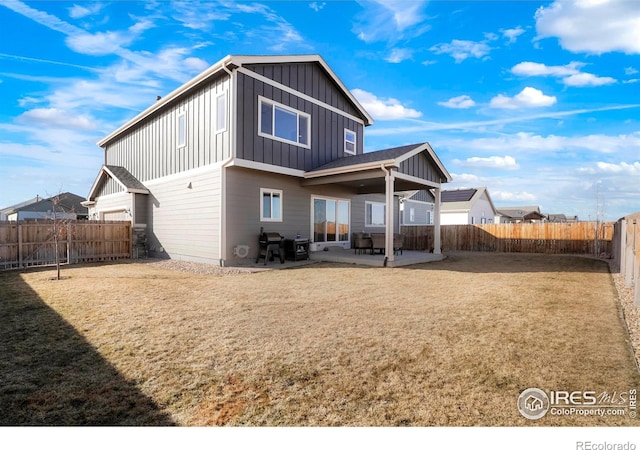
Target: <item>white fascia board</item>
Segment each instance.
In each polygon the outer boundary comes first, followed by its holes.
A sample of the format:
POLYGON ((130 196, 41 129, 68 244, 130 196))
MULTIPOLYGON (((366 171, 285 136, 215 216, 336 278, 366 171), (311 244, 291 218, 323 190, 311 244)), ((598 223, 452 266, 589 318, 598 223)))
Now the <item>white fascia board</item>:
POLYGON ((373 119, 345 85, 319 54, 312 54, 310 55, 298 55, 276 56, 237 56, 233 57, 233 63, 240 66, 243 64, 270 63, 292 63, 315 62, 319 63, 332 79, 349 98, 360 111, 367 120, 364 124, 366 127, 374 123, 373 119))
POLYGON ((302 170, 289 168, 265 163, 257 162, 249 160, 234 158, 233 161, 228 164, 229 168, 233 166, 257 170, 279 174, 293 176, 301 178, 305 177, 305 172, 302 170))
POLYGON ((440 188, 442 184, 417 177, 394 171, 393 176, 396 178, 417 183, 432 188, 440 188))
POLYGON ((398 167, 395 159, 389 159, 389 160, 379 161, 339 167, 304 173, 304 178, 308 179, 332 175, 334 175, 374 169, 380 169, 381 167, 392 168, 398 167))
POLYGON ((426 150, 429 154, 437 166, 445 176, 447 182, 451 182, 452 178, 428 142, 425 142, 409 152, 408 152, 397 158, 397 160, 399 163, 408 159, 426 150))
POLYGON ((127 122, 98 142, 97 145, 104 148, 106 144, 119 135, 144 119, 156 111, 164 107, 164 106, 203 81, 222 70, 233 58, 231 55, 228 55, 210 67, 165 96, 127 122))
POLYGON ((236 71, 288 93, 309 102, 317 105, 348 118, 361 124, 366 125, 361 118, 349 114, 344 111, 332 106, 317 99, 285 85, 277 82, 271 79, 244 68, 240 67, 236 71))

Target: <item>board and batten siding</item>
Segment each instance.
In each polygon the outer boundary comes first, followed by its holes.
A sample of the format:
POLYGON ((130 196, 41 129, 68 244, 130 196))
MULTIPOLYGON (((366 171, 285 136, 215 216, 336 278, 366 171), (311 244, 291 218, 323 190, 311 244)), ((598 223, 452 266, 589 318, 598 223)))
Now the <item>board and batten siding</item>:
POLYGON ((229 75, 225 75, 205 84, 190 94, 180 98, 149 117, 106 147, 106 164, 126 167, 132 175, 142 182, 155 179, 222 161, 230 156, 230 128, 229 124, 230 110, 229 75), (216 100, 218 96, 227 92, 227 127, 225 131, 216 133, 215 128, 216 100), (178 117, 182 114, 186 114, 186 146, 178 148, 178 117))
POLYGON ((423 154, 418 154, 400 163, 399 171, 405 174, 410 175, 437 183, 441 183, 446 180, 441 178, 439 171, 423 154))
POLYGON ((220 264, 221 184, 221 168, 219 164, 149 181, 145 184, 150 191, 147 221, 148 227, 147 239, 150 253, 157 256, 166 255, 173 259, 220 264))
POLYGON ((112 178, 108 177, 104 177, 107 178, 101 184, 98 188, 96 196, 104 196, 124 192, 124 188, 116 181, 112 178))
MULTIPOLYGON (((236 154, 238 158, 295 169, 308 171, 334 160, 349 155, 344 153, 344 130, 349 129, 357 134, 356 154, 363 154, 364 124, 350 117, 333 111, 308 100, 241 73, 238 73, 237 126, 237 143, 236 154), (267 138, 258 135, 258 97, 261 96, 310 115, 311 121, 310 149, 267 138)), ((326 75, 317 74, 309 81, 303 80, 301 85, 293 86, 289 78, 288 85, 297 90, 303 90, 308 83, 320 84, 322 88, 310 89, 315 99, 332 106, 349 110, 348 114, 358 117, 356 112, 346 106, 346 99, 326 75)))

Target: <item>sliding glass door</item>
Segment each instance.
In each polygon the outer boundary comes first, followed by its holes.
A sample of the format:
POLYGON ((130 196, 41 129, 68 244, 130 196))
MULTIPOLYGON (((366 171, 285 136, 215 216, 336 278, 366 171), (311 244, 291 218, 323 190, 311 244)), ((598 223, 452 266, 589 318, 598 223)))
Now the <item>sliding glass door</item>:
POLYGON ((350 217, 349 209, 350 205, 350 201, 336 198, 318 197, 312 197, 313 213, 313 230, 314 242, 341 243, 349 241, 350 217))

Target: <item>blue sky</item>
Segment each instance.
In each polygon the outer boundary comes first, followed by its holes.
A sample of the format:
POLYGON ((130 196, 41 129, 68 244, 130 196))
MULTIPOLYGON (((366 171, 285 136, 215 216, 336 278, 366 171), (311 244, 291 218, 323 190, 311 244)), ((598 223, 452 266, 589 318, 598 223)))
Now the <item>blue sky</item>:
POLYGON ((228 54, 320 54, 374 118, 374 125, 366 129, 366 152, 428 140, 455 180, 445 188, 487 186, 496 206, 539 205, 543 212, 612 220, 640 210, 640 8, 636 0, 523 1, 430 1, 406 0, 294 2, 285 1, 201 2, 144 1, 79 2, 0 0, 0 208, 40 195, 69 191, 86 197, 104 158, 96 142, 155 101, 228 54))

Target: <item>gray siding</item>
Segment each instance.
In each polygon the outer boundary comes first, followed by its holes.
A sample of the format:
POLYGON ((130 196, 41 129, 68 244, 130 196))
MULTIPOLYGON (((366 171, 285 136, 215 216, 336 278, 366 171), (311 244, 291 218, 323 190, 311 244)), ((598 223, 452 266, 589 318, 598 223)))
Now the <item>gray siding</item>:
POLYGON ((401 215, 402 225, 424 225, 431 224, 431 220, 427 221, 427 219, 432 219, 433 211, 434 207, 433 203, 426 203, 421 201, 407 200, 404 203, 404 210, 401 215), (411 209, 414 209, 414 220, 411 222, 411 209))
POLYGON ((426 156, 421 153, 410 158, 404 161, 400 164, 399 171, 403 173, 438 183, 446 181, 442 177, 439 170, 428 160, 426 156))
POLYGON ((226 194, 227 248, 227 259, 233 259, 233 248, 238 245, 250 245, 249 257, 256 258, 258 251, 258 237, 261 225, 268 232, 278 232, 288 238, 293 238, 298 233, 305 237, 312 237, 311 212, 311 199, 312 195, 351 199, 355 196, 355 192, 348 192, 343 188, 331 186, 319 186, 301 187, 299 178, 234 167, 226 169, 227 190, 226 194), (260 188, 268 188, 282 190, 283 210, 283 222, 260 222, 260 188))
POLYGON ((411 195, 411 200, 420 201, 418 202, 434 203, 435 199, 432 193, 429 191, 425 189, 426 190, 421 190, 417 192, 412 196, 411 195))
POLYGON ((96 197, 114 194, 124 192, 124 188, 117 182, 113 178, 109 178, 105 176, 102 181, 97 190, 96 197))
POLYGON ((216 99, 218 95, 226 91, 228 96, 226 114, 229 119, 230 92, 229 87, 229 77, 225 74, 220 78, 209 82, 190 94, 165 107, 107 146, 106 153, 106 164, 124 166, 135 177, 142 182, 193 169, 218 162, 230 156, 230 127, 227 119, 227 131, 215 134, 215 122, 216 99), (178 148, 177 125, 179 116, 183 111, 186 115, 187 132, 186 147, 178 148))
MULTIPOLYGON (((309 170, 334 160, 348 155, 344 153, 344 128, 357 132, 357 154, 363 153, 364 127, 361 123, 248 76, 238 73, 237 130, 237 157, 244 159, 301 170, 309 170), (311 148, 309 149, 258 136, 258 99, 259 95, 311 115, 311 148)), ((313 93, 315 98, 330 105, 346 109, 346 98, 340 94, 327 75, 314 77, 312 82, 324 86, 313 93)), ((300 85, 291 87, 304 91, 308 82, 305 78, 300 85)), ((350 114, 356 115, 356 111, 348 110, 350 114)), ((293 84, 290 78, 288 84, 293 84)))
POLYGON ((168 256, 174 259, 207 262, 216 264, 220 263, 221 179, 220 180, 221 168, 214 167, 187 172, 174 176, 150 181, 146 184, 151 193, 148 195, 147 234, 148 244, 153 256, 168 256))
MULTIPOLYGON (((365 214, 366 202, 368 201, 372 202, 385 203, 385 194, 367 194, 357 196, 352 199, 352 220, 351 224, 352 232, 379 233, 385 232, 385 227, 377 227, 365 226, 365 214)), ((399 210, 399 202, 398 198, 394 196, 394 231, 398 233, 399 227, 399 218, 398 214, 399 210)))
POLYGON ((244 67, 272 80, 301 92, 309 96, 322 101, 347 113, 356 116, 360 116, 357 110, 348 98, 344 96, 340 88, 326 73, 320 64, 313 62, 307 63, 271 64, 249 64, 244 67))

